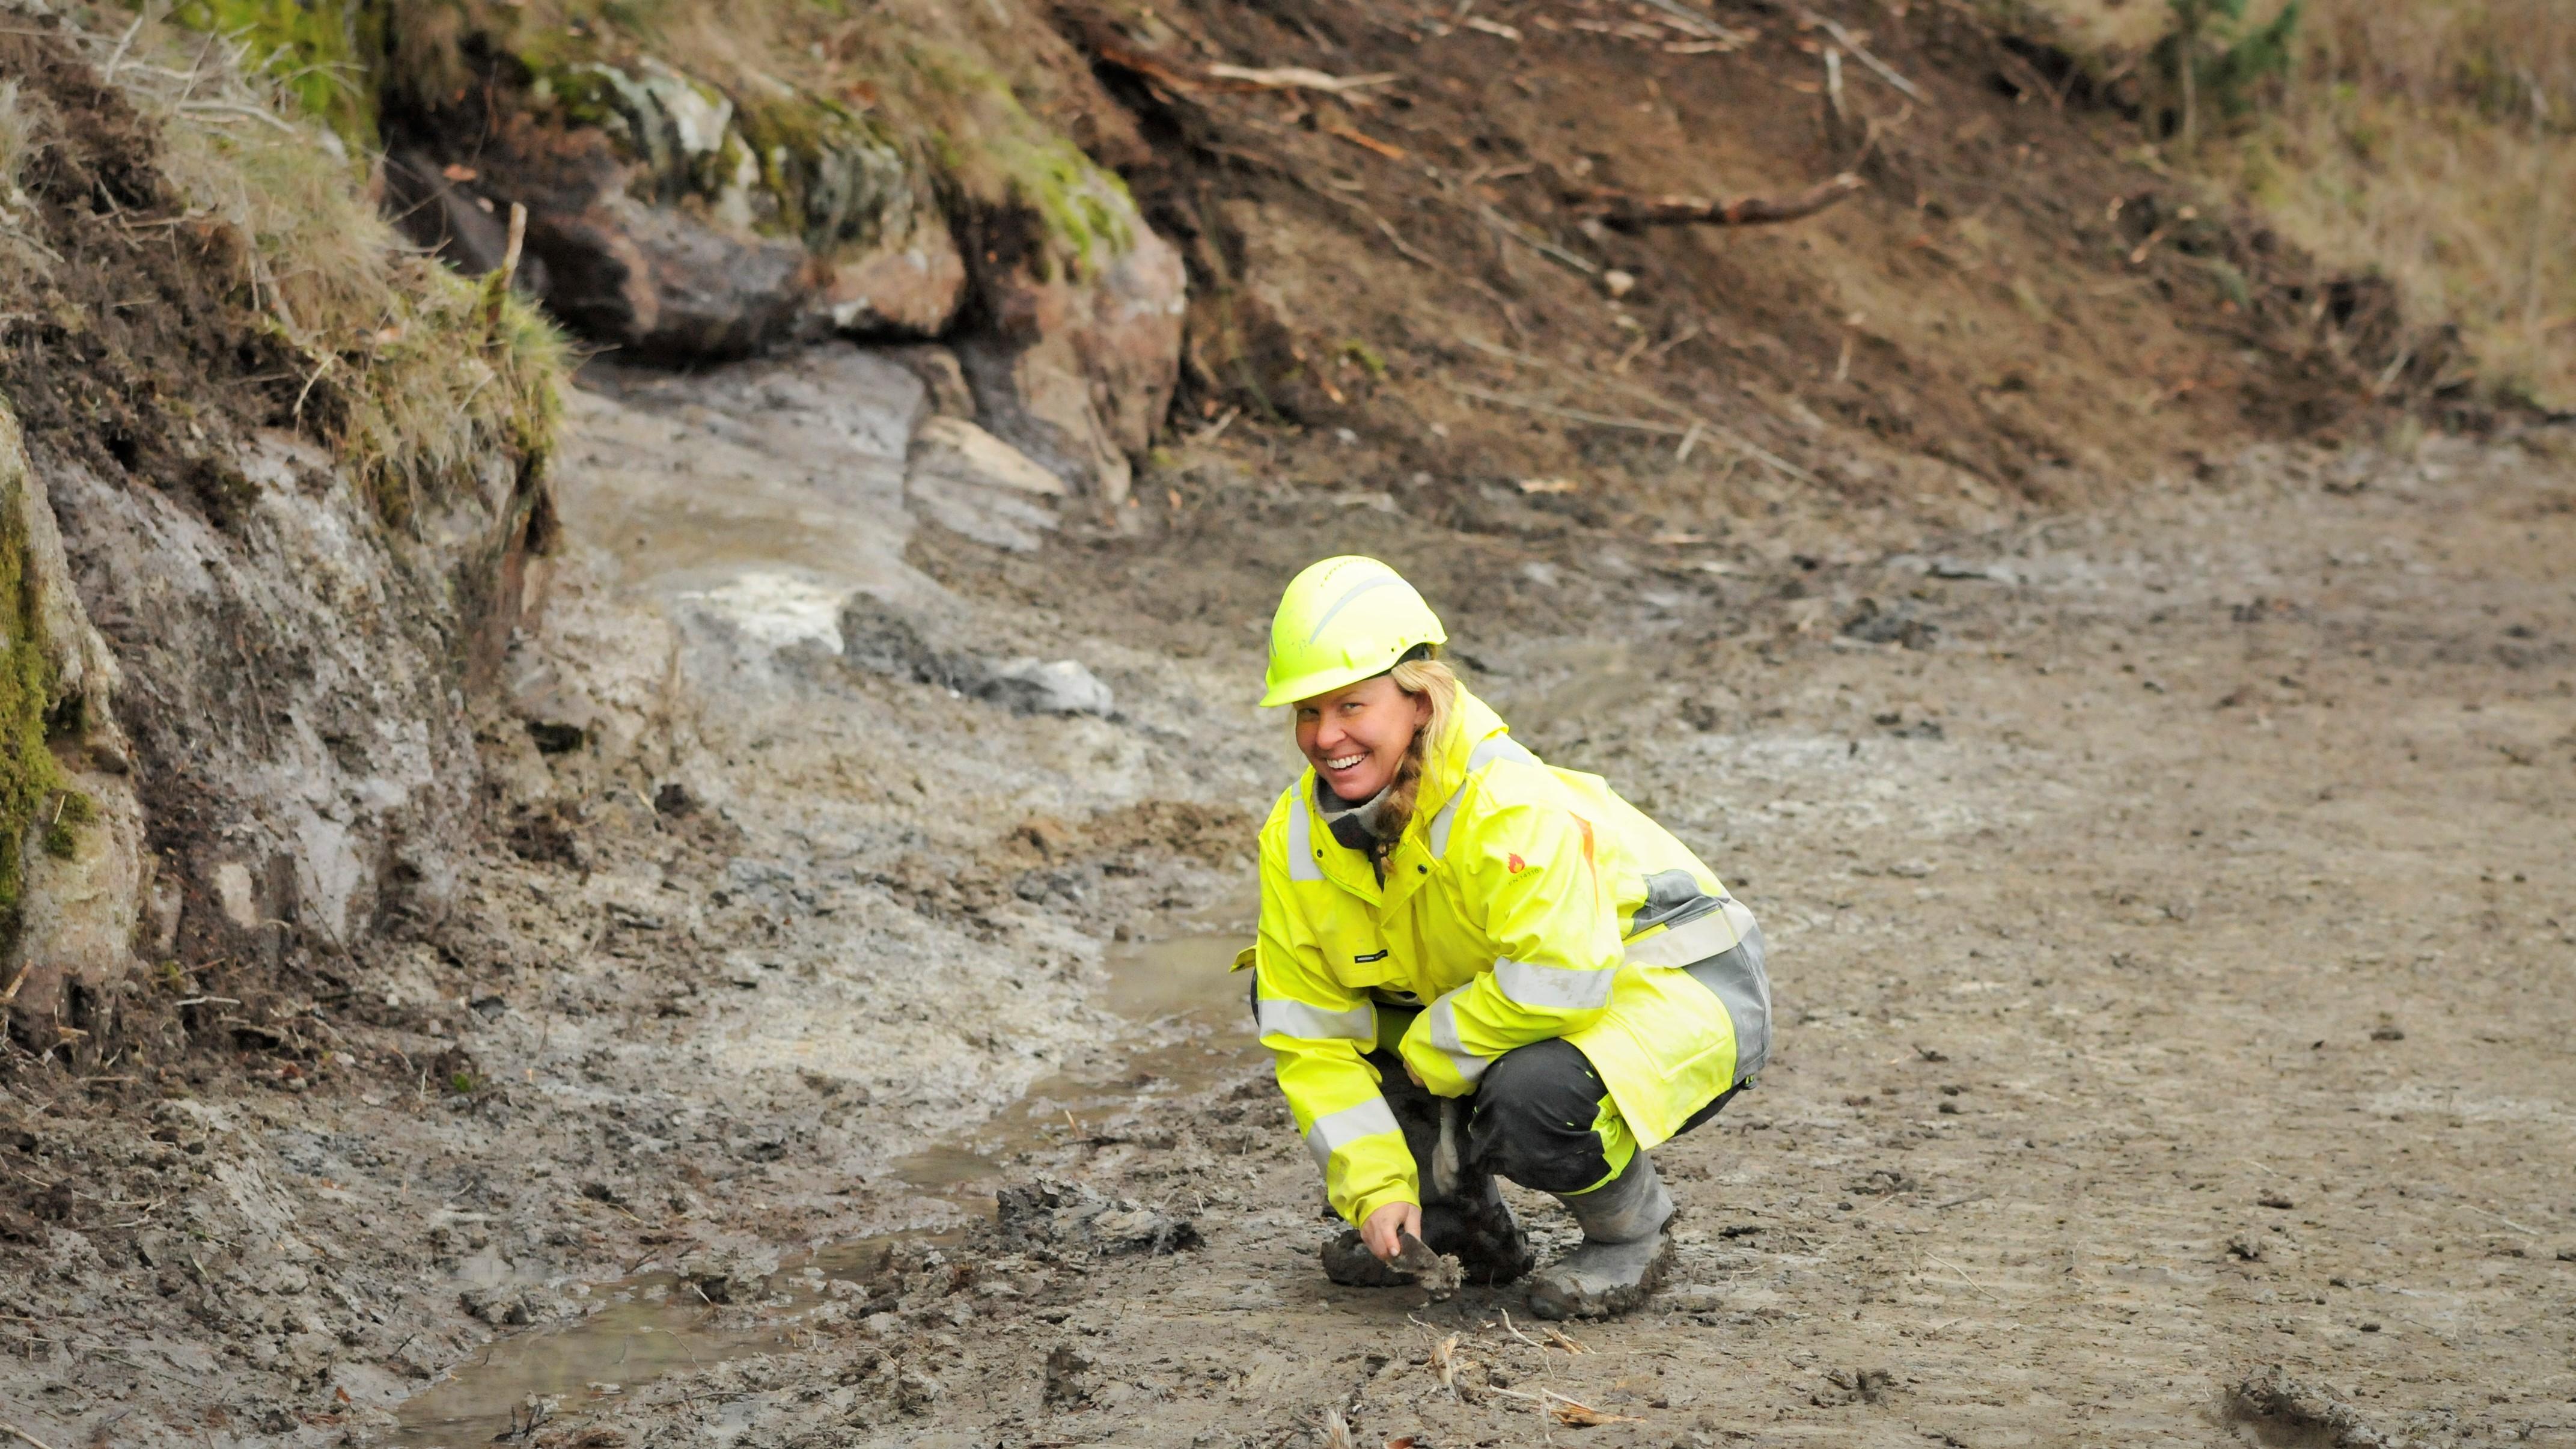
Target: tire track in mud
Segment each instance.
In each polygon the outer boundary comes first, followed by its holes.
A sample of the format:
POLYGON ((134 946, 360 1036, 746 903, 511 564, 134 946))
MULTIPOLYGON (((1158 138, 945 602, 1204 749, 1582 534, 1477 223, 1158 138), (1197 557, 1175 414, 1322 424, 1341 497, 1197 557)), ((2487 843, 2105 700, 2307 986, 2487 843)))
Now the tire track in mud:
MULTIPOLYGON (((1758 1091, 1664 1153, 1686 1212, 1671 1286, 1636 1319, 1571 1327, 1577 1353, 1535 1334, 1508 1296, 1472 1290, 1441 1306, 1325 1285, 1311 1171, 1258 1071, 1125 1141, 1061 1142, 1017 1162, 1195 1213, 1207 1244, 1171 1258, 1032 1257, 999 1241, 963 1253, 957 1294, 894 1304, 892 1318, 587 1412, 646 1443, 691 1443, 710 1429, 746 1444, 1309 1443, 1329 1407, 1362 1442, 1523 1443, 1566 1427, 1559 1393, 1614 1421, 1581 1431, 1587 1444, 1774 1442, 2009 1444, 2336 1435, 2346 1420, 2401 1443, 2486 1435, 2575 1440, 2576 1212, 2566 961, 2576 938, 2576 867, 2562 846, 2576 775, 2565 640, 2576 639, 2562 522, 2521 508, 2554 475, 2525 457, 2458 449, 2385 465, 2371 494, 2325 495, 2289 476, 2042 527, 1988 549, 2011 582, 1940 582, 1892 561, 1830 585, 1910 600, 1943 628, 1934 650, 1824 648, 1797 633, 1708 651, 1705 666, 1602 689, 1572 648, 1529 639, 1476 651, 1494 667, 1479 685, 1552 761, 1602 771, 1667 813, 1763 916, 1776 944, 1782 1049, 1758 1091), (1547 698, 1620 701, 1551 716, 1547 698), (1017 1285, 1000 1299, 971 1286, 989 1271, 1017 1285)), ((1520 1196, 1544 1245, 1563 1246, 1561 1215, 1520 1196)))

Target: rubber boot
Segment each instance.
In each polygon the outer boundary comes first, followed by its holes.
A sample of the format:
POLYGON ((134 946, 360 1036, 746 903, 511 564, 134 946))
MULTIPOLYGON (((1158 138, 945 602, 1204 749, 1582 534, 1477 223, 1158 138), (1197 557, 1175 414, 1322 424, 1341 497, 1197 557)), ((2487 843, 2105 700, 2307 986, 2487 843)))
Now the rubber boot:
POLYGON ((1672 1247, 1666 1230, 1676 1211, 1647 1153, 1640 1149, 1617 1177, 1587 1192, 1558 1197, 1583 1228, 1584 1243, 1533 1277, 1529 1305, 1537 1317, 1554 1320, 1621 1316, 1641 1304, 1657 1284, 1669 1262, 1672 1247))

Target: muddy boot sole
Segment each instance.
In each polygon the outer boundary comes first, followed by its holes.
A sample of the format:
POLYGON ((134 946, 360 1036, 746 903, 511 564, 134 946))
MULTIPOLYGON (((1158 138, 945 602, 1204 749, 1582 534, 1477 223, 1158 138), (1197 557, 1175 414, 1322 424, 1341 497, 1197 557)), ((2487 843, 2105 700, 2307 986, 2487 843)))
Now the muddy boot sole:
POLYGON ((1468 1282, 1485 1287, 1509 1283, 1524 1277, 1536 1263, 1535 1254, 1507 1206, 1496 1196, 1490 1204, 1432 1204, 1424 1209, 1424 1241, 1436 1251, 1457 1256, 1468 1282))
POLYGON ((1357 1231, 1347 1230, 1321 1248, 1319 1255, 1328 1281, 1341 1286, 1378 1288, 1406 1286, 1414 1281, 1412 1275, 1379 1260, 1365 1248, 1357 1231))
POLYGON ((1674 1252, 1669 1234, 1659 1231, 1635 1242, 1616 1244, 1586 1242, 1533 1277, 1528 1299, 1532 1312, 1542 1319, 1557 1320, 1618 1317, 1643 1304, 1663 1278, 1674 1252))

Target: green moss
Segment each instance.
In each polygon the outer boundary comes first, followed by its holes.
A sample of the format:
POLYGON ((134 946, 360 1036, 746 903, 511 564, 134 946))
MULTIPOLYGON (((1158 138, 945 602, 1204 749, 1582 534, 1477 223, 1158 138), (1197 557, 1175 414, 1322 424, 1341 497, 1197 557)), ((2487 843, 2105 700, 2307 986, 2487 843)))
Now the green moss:
POLYGON ((309 115, 326 123, 348 146, 355 157, 378 147, 376 109, 361 41, 361 5, 351 0, 184 0, 169 13, 172 21, 244 44, 252 68, 265 71, 309 115))
POLYGON ((47 743, 46 715, 56 680, 42 627, 37 584, 30 565, 26 515, 25 457, 15 417, 0 403, 0 920, 14 919, 25 883, 25 841, 42 807, 61 783, 60 769, 47 743))
POLYGON ((979 204, 1016 206, 1036 219, 1044 234, 1049 262, 1079 275, 1134 246, 1137 209, 1122 179, 1097 165, 1075 145, 1030 114, 1004 78, 977 59, 949 47, 921 46, 907 49, 904 58, 928 94, 956 119, 933 135, 942 164, 979 204))
POLYGON ((820 256, 851 246, 872 247, 911 228, 928 198, 919 192, 913 168, 892 130, 873 117, 827 98, 775 83, 746 86, 735 99, 737 122, 757 163, 763 188, 775 205, 774 225, 782 234, 795 236, 820 256))

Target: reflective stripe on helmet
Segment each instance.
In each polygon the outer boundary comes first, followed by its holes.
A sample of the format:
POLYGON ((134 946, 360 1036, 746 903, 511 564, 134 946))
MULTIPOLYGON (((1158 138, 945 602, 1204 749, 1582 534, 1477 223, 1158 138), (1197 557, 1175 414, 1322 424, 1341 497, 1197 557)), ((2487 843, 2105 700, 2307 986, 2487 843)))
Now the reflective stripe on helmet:
POLYGON ((1388 587, 1405 587, 1403 579, 1390 574, 1364 580, 1349 589, 1327 609, 1308 634, 1305 642, 1310 645, 1317 643, 1336 616, 1362 595, 1376 589, 1388 587))

